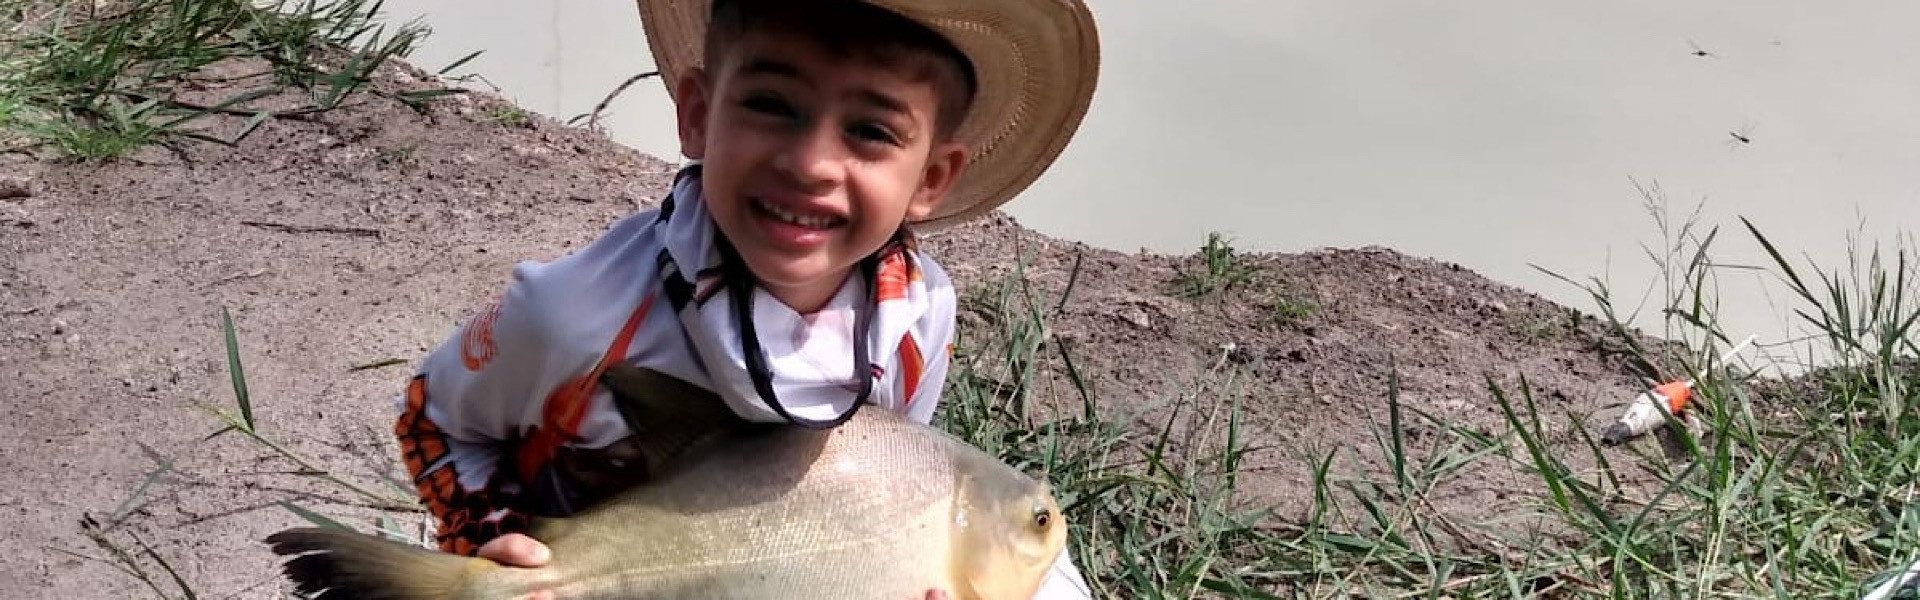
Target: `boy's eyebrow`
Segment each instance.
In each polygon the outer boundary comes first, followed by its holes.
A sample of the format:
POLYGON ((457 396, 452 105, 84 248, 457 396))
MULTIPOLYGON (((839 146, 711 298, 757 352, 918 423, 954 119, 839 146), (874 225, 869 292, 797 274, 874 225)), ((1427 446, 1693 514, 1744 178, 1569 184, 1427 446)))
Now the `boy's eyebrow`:
POLYGON ((740 68, 740 74, 745 75, 769 75, 786 77, 798 79, 802 78, 799 69, 792 64, 764 57, 755 57, 747 60, 740 68))
POLYGON ((862 89, 857 92, 857 96, 863 101, 886 111, 907 115, 913 114, 906 103, 898 99, 870 89, 862 89))
MULTIPOLYGON (((754 75, 783 77, 805 81, 805 77, 796 65, 773 58, 763 57, 748 57, 740 68, 740 74, 745 77, 754 75)), ((861 89, 855 93, 861 101, 885 111, 912 116, 912 111, 905 101, 872 89, 861 89)))

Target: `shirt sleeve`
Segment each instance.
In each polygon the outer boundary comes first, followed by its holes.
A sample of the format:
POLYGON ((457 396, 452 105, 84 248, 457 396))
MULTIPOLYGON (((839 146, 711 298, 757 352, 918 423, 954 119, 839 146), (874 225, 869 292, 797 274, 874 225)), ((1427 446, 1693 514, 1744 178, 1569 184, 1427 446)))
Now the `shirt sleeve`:
POLYGON ((1032 600, 1086 600, 1092 598, 1092 592, 1083 575, 1073 562, 1069 551, 1063 549, 1043 579, 1041 587, 1036 593, 1032 600))
POLYGON ((583 431, 582 426, 606 425, 581 414, 591 408, 578 396, 592 386, 583 383, 632 317, 652 271, 638 268, 658 249, 644 232, 653 215, 649 213, 621 219, 595 242, 551 262, 523 261, 513 267, 511 279, 497 297, 427 355, 409 384, 395 428, 405 462, 421 498, 438 523, 437 538, 443 550, 467 555, 500 533, 525 531, 527 516, 515 508, 526 489, 518 459, 522 449, 582 435, 601 436, 605 431, 583 431))
POLYGON ((526 516, 510 508, 520 490, 511 459, 512 442, 523 429, 526 405, 539 406, 542 363, 535 358, 545 346, 539 314, 529 301, 525 282, 517 278, 497 299, 462 325, 427 356, 408 385, 401 414, 395 425, 404 460, 422 501, 438 523, 436 537, 442 551, 471 555, 482 543, 501 534, 524 529, 526 516))
POLYGON ((418 373, 409 384, 402 413, 395 425, 395 433, 400 442, 404 460, 422 500, 437 523, 435 538, 441 550, 470 556, 489 539, 508 532, 525 530, 526 515, 510 509, 515 493, 510 471, 496 468, 503 452, 498 444, 460 440, 448 436, 428 414, 435 412, 425 404, 427 375, 418 373))

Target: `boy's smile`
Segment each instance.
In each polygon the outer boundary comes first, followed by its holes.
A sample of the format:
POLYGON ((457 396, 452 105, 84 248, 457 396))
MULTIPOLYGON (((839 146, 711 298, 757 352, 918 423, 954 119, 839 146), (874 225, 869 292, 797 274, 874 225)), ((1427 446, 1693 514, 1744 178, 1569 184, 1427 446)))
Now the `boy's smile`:
POLYGON ((966 153, 960 143, 935 139, 938 99, 934 87, 903 67, 882 66, 858 53, 834 53, 804 37, 771 30, 746 33, 718 64, 681 75, 679 106, 683 153, 703 162, 703 185, 708 209, 722 232, 768 291, 797 312, 812 313, 834 295, 853 266, 885 244, 907 220, 929 215, 963 167, 966 153))

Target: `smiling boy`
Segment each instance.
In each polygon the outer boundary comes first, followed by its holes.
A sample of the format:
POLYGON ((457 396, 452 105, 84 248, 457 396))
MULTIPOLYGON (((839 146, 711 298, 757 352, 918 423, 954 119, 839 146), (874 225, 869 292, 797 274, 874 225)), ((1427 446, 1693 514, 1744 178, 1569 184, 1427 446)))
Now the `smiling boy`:
MULTIPOLYGON (((546 561, 545 547, 523 534, 528 515, 565 515, 649 474, 636 435, 597 380, 614 361, 652 368, 716 392, 733 412, 750 420, 830 428, 863 404, 931 422, 943 387, 954 330, 955 294, 945 272, 914 244, 914 235, 991 212, 1037 178, 1072 136, 1088 106, 1097 72, 1097 37, 1085 6, 1061 0, 937 1, 639 0, 649 43, 675 101, 683 154, 697 162, 679 172, 661 208, 624 218, 586 247, 548 263, 521 262, 501 297, 428 356, 408 386, 396 432, 423 499, 438 521, 441 548, 529 567, 546 561)), ((1038 598, 1082 598, 1088 595, 1064 552, 1038 598)))

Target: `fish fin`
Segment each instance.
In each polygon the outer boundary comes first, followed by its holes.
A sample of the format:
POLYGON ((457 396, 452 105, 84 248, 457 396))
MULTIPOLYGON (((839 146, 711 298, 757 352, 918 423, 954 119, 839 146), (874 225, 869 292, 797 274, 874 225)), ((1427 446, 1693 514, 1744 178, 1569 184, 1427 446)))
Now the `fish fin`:
POLYGON ((615 404, 632 432, 635 445, 646 465, 645 473, 657 474, 665 464, 693 446, 715 435, 749 429, 753 424, 735 413, 716 393, 663 372, 622 362, 611 365, 603 372, 600 381, 613 395, 615 404))
POLYGON ((682 411, 689 406, 706 405, 731 414, 717 393, 680 378, 652 368, 640 367, 624 361, 607 366, 600 379, 614 394, 626 397, 631 403, 644 410, 671 410, 682 411))
POLYGON ((549 517, 535 516, 528 519, 529 524, 526 530, 526 535, 546 543, 558 538, 566 536, 574 527, 574 520, 561 517, 549 517))
POLYGON ((295 582, 297 590, 316 600, 337 600, 349 598, 372 600, 444 600, 453 598, 469 577, 480 570, 498 568, 494 563, 483 559, 453 554, 341 529, 309 527, 282 531, 265 538, 278 555, 301 554, 285 562, 283 573, 295 582))

